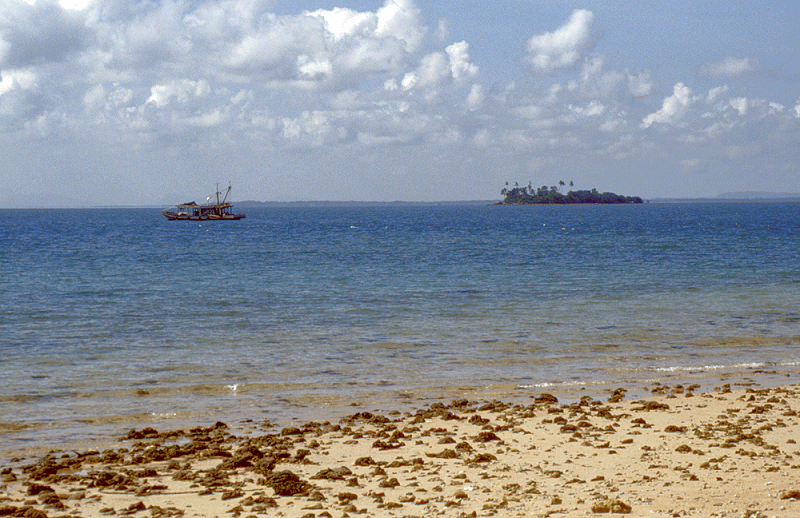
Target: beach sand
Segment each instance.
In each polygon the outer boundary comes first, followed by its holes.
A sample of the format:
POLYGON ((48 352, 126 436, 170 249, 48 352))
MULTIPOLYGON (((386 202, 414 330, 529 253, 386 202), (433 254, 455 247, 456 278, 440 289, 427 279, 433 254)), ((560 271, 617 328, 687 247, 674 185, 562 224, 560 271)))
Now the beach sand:
POLYGON ((565 405, 547 393, 534 394, 526 404, 460 400, 445 404, 433 404, 415 412, 378 414, 362 412, 334 422, 312 422, 280 429, 268 423, 240 423, 174 431, 133 430, 113 448, 102 451, 56 451, 40 459, 19 459, 0 473, 0 516, 185 516, 279 516, 284 517, 435 516, 458 517, 499 516, 606 516, 618 514, 646 517, 800 517, 800 386, 794 385, 766 388, 722 385, 704 394, 693 387, 655 385, 646 398, 628 398, 623 389, 565 405))

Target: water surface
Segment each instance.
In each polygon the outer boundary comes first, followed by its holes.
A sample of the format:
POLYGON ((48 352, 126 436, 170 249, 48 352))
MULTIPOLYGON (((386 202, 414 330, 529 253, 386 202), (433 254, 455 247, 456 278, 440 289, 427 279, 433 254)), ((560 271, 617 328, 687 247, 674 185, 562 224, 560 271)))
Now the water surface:
POLYGON ((168 222, 154 209, 0 211, 0 273, 4 287, 0 307, 0 450, 114 433, 146 423, 166 428, 224 420, 283 420, 341 414, 352 404, 391 408, 439 397, 486 397, 565 388, 701 381, 724 372, 744 371, 796 381, 800 352, 800 203, 598 206, 386 206, 249 208, 246 219, 236 222, 168 222))

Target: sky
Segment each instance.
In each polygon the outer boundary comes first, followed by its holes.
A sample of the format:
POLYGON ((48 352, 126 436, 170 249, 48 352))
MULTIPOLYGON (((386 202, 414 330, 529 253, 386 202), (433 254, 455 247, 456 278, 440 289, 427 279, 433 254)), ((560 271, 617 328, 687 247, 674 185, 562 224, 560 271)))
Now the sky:
POLYGON ((4 207, 79 206, 159 206, 200 199, 231 183, 233 200, 284 201, 422 201, 499 199, 504 183, 539 186, 573 182, 575 187, 646 197, 710 197, 737 191, 800 192, 800 4, 783 0, 744 1, 676 0, 671 2, 523 0, 445 2, 433 0, 0 0, 0 202, 4 207))

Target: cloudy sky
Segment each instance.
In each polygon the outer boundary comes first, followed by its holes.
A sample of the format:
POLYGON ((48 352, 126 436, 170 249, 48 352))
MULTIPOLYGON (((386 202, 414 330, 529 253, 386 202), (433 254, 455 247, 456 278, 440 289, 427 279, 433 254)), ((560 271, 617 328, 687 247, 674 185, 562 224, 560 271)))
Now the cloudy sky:
POLYGON ((6 206, 75 205, 161 205, 209 195, 217 183, 234 185, 233 200, 293 201, 302 200, 413 201, 495 199, 506 182, 538 186, 573 181, 576 187, 647 197, 700 197, 735 191, 800 191, 800 5, 784 0, 743 1, 675 0, 671 2, 526 0, 480 2, 389 0, 0 0, 0 199, 6 206))

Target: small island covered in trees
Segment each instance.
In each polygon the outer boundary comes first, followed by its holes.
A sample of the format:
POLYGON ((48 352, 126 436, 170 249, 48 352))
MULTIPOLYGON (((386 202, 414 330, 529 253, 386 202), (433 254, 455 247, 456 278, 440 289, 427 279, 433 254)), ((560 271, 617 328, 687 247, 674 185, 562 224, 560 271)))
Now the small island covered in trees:
POLYGON ((624 196, 608 192, 601 193, 594 189, 572 191, 573 181, 569 182, 570 191, 563 195, 562 191, 566 185, 562 179, 558 186, 549 187, 545 186, 534 189, 531 184, 521 187, 516 183, 510 189, 506 181, 506 187, 500 191, 505 200, 497 203, 502 205, 521 204, 612 204, 643 203, 642 197, 634 196, 624 196))

